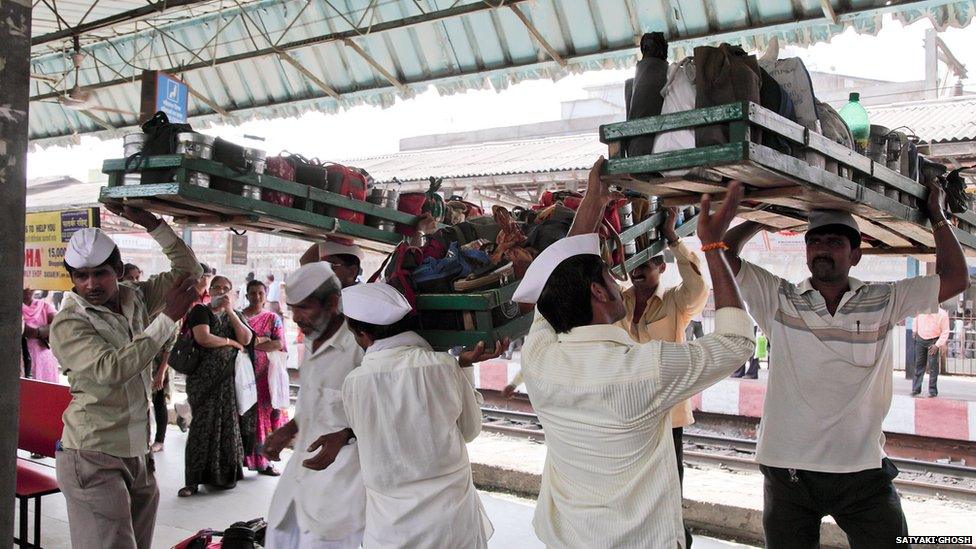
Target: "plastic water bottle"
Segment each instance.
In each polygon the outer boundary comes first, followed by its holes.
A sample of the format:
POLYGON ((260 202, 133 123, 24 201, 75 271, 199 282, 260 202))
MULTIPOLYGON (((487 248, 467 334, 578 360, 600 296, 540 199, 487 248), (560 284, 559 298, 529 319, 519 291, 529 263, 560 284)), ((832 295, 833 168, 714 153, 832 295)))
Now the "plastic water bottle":
POLYGON ((849 96, 849 102, 838 113, 851 131, 855 144, 856 150, 863 154, 867 149, 870 136, 870 126, 867 113, 859 101, 859 93, 855 92, 851 92, 849 96))

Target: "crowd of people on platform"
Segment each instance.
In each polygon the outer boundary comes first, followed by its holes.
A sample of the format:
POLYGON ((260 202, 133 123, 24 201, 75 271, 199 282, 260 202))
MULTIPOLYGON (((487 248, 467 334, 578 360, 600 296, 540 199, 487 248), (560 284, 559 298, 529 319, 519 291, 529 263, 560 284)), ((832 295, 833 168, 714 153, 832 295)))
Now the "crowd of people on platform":
MULTIPOLYGON (((172 263, 169 271, 142 280, 138 267, 124 265, 117 245, 97 228, 74 233, 63 258, 74 287, 52 322, 42 305, 31 335, 48 344, 72 388, 57 457, 57 479, 66 499, 73 548, 150 548, 159 498, 152 451, 162 448, 165 425, 157 407, 157 439, 150 445, 149 405, 166 404, 167 355, 179 337, 191 337, 200 351, 198 367, 185 378, 191 418, 186 446, 184 498, 197 494, 201 486, 228 490, 242 477, 244 467, 273 477, 284 449, 294 447, 268 507, 267 548, 486 547, 494 529, 475 489, 466 444, 481 433, 481 398, 472 381, 472 365, 501 355, 509 340, 448 353, 435 351, 417 333, 413 306, 396 288, 381 282, 360 284, 362 250, 335 240, 313 245, 279 287, 250 278, 242 289, 208 269, 162 219, 137 208, 113 204, 110 209, 149 232, 172 263), (303 336, 299 394, 292 417, 271 405, 268 375, 286 346, 280 310, 274 297, 281 297, 303 336), (235 367, 243 353, 251 358, 258 397, 254 407, 240 411, 235 391, 235 367)), ((764 528, 767 547, 817 547, 822 517, 831 514, 855 548, 900 546, 908 528, 893 481, 898 471, 885 454, 881 423, 891 403, 891 333, 907 317, 930 313, 969 286, 964 254, 943 213, 941 188, 932 185, 927 207, 937 248, 937 273, 888 283, 864 283, 848 275, 860 259, 860 231, 851 214, 826 210, 810 212, 805 240, 810 277, 796 285, 740 258, 742 246, 763 228, 752 221, 729 228, 744 194, 741 184, 732 181, 715 212, 706 194, 697 228, 714 293, 715 325, 712 334, 694 333, 709 292, 698 256, 678 240, 673 212, 662 228, 682 280, 675 288, 662 288, 663 261, 655 257, 633 271, 633 287, 622 292, 603 261, 598 230, 605 208, 615 196, 601 176, 602 158, 591 171, 587 191, 566 237, 543 250, 529 266, 512 299, 536 312, 522 348, 522 381, 546 433, 547 454, 533 525, 537 536, 549 547, 690 547, 693 539, 681 520, 682 428, 693 421, 689 399, 757 357, 755 322, 769 341, 769 380, 757 454, 764 478, 764 528)))

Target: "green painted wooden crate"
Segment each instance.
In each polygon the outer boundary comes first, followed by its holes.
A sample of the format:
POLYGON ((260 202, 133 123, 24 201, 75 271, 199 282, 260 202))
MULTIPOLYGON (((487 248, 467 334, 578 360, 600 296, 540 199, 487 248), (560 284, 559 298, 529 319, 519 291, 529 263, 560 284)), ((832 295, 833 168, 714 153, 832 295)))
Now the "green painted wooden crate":
MULTIPOLYGON (((829 139, 751 102, 742 102, 662 115, 601 126, 601 139, 610 148, 605 173, 621 186, 661 197, 663 205, 697 204, 702 193, 723 194, 728 180, 735 179, 747 184, 746 200, 738 216, 782 229, 802 228, 805 224, 805 212, 814 208, 836 208, 853 212, 865 236, 865 252, 886 254, 931 253, 934 241, 926 214, 917 204, 926 199, 928 191, 924 186, 829 139), (667 131, 718 125, 728 127, 729 143, 632 157, 625 156, 627 139, 637 136, 647 136, 667 131), (771 132, 788 140, 794 148, 795 156, 785 154, 758 143, 760 132, 771 132), (657 171, 692 169, 688 175, 667 177, 651 176, 657 171), (819 167, 820 163, 838 166, 853 176, 849 178, 819 167)), ((970 251, 976 249, 976 213, 952 214, 957 225, 954 230, 961 243, 970 251)))

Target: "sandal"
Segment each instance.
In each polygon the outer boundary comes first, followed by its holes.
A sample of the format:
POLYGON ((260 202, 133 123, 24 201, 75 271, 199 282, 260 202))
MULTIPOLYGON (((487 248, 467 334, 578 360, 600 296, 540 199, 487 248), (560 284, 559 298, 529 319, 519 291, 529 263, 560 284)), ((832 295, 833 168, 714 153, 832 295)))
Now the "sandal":
POLYGON ((198 493, 199 488, 195 486, 193 487, 188 486, 181 488, 178 492, 178 497, 189 497, 194 495, 198 493))
POLYGON ((282 475, 279 471, 272 466, 269 466, 263 469, 257 471, 259 475, 262 475, 276 477, 282 475))

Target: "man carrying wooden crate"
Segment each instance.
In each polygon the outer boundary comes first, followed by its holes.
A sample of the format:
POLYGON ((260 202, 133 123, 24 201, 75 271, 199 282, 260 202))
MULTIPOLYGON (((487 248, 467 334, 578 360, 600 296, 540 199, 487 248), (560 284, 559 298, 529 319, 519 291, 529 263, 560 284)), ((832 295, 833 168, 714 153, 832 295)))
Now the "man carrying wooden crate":
POLYGON ((71 544, 75 549, 101 548, 144 549, 151 546, 159 498, 149 446, 149 406, 154 360, 176 331, 176 324, 187 312, 197 297, 194 285, 203 270, 189 247, 158 217, 140 209, 108 207, 113 212, 146 229, 170 260, 171 270, 142 282, 118 283, 124 272, 118 246, 99 229, 84 229, 73 234, 63 258, 74 289, 65 293, 63 306, 51 325, 51 347, 62 367, 71 388, 72 399, 64 414, 64 429, 56 456, 58 483, 66 498, 71 544))
POLYGON ((742 196, 741 185, 733 184, 725 204, 716 213, 710 213, 710 200, 704 197, 698 231, 714 285, 717 313, 714 333, 686 344, 653 341, 638 344, 617 323, 627 316, 623 298, 601 257, 597 228, 611 195, 601 178, 602 158, 591 171, 586 194, 567 237, 550 246, 533 261, 512 299, 517 302, 536 304, 538 313, 522 350, 522 364, 529 397, 546 432, 547 456, 534 521, 535 532, 548 547, 684 547, 686 542, 681 519, 681 493, 671 432, 670 408, 724 378, 754 353, 752 326, 720 246, 742 196))
POLYGON ((896 536, 907 536, 907 525, 893 481, 899 471, 885 455, 882 422, 889 409, 892 395, 892 369, 891 336, 894 326, 909 316, 936 311, 940 304, 968 288, 968 272, 963 252, 942 210, 944 194, 938 184, 931 184, 927 206, 935 241, 937 274, 886 283, 864 283, 848 275, 861 258, 859 229, 851 214, 837 211, 811 211, 805 241, 810 278, 794 285, 739 257, 743 245, 762 228, 751 221, 733 228, 726 234, 727 257, 751 314, 770 341, 769 376, 756 456, 765 478, 764 527, 767 548, 818 548, 821 518, 829 514, 845 532, 853 548, 896 546, 896 536))

